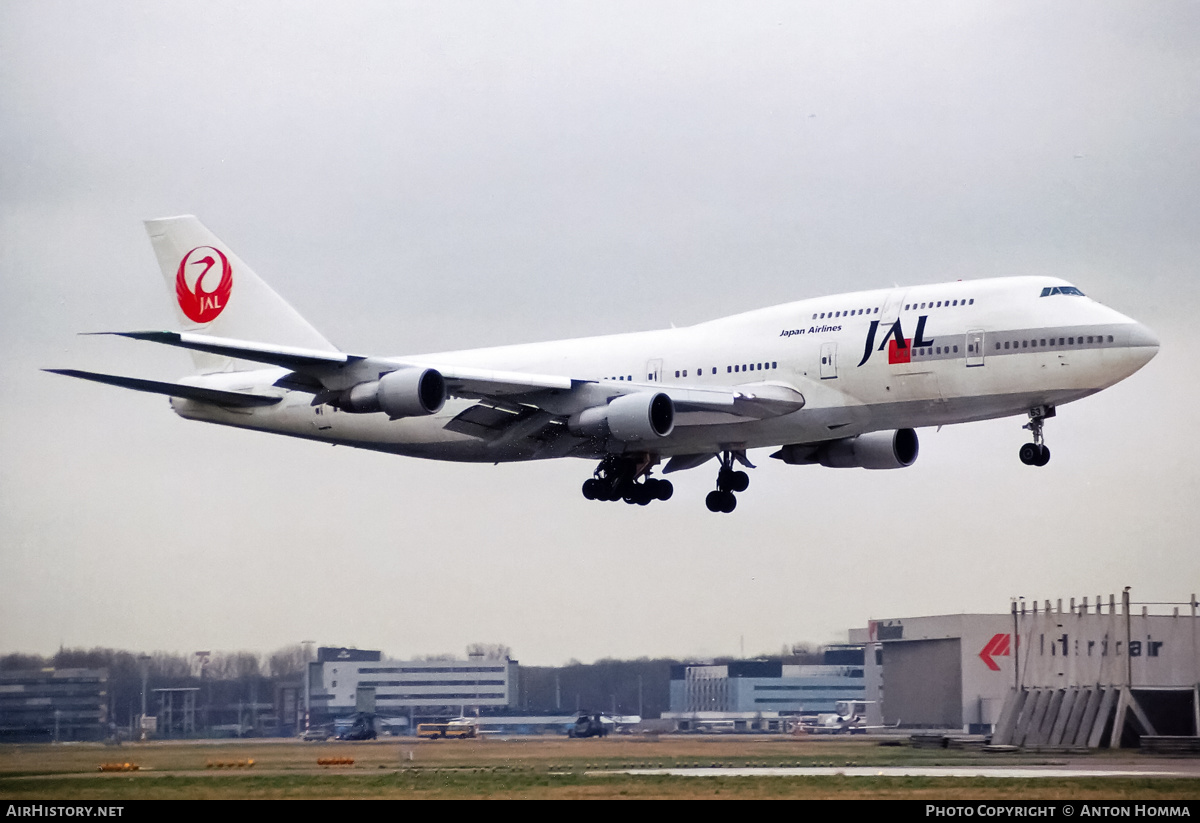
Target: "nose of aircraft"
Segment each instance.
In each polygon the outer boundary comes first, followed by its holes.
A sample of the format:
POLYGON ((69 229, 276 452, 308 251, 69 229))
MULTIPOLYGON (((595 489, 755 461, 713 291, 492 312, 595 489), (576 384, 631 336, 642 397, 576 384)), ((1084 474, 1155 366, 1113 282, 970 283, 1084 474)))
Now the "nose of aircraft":
POLYGON ((1160 341, 1157 335, 1146 326, 1135 321, 1132 325, 1129 334, 1127 346, 1142 358, 1139 367, 1149 362, 1158 352, 1160 345, 1160 341))
POLYGON ((1146 326, 1140 323, 1135 322, 1130 333, 1129 344, 1132 347, 1143 347, 1152 348, 1155 354, 1160 346, 1160 341, 1156 334, 1146 326))

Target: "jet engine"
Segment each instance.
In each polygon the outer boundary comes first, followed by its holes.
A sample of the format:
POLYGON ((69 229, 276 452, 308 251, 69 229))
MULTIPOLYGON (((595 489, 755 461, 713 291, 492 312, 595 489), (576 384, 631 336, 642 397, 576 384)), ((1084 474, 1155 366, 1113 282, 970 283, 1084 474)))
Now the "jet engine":
POLYGON ((907 467, 913 464, 918 456, 919 444, 916 432, 912 429, 875 432, 817 444, 796 444, 785 446, 771 456, 790 464, 819 464, 827 467, 840 468, 895 469, 907 467))
POLYGON ((434 369, 411 368, 394 371, 383 376, 378 380, 359 384, 342 393, 338 400, 338 406, 346 411, 362 413, 383 411, 392 419, 404 417, 429 415, 440 411, 446 400, 446 387, 444 377, 434 369))
POLYGON ((572 416, 568 422, 568 429, 576 435, 597 436, 609 435, 620 441, 629 442, 665 437, 673 431, 675 410, 673 402, 667 394, 655 392, 640 392, 615 398, 606 405, 589 408, 572 416))

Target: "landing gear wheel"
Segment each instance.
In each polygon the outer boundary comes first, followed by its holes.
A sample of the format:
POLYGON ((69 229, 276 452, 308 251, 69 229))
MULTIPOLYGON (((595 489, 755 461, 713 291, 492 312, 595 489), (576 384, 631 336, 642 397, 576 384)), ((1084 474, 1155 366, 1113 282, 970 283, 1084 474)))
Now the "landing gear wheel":
POLYGON ((610 455, 601 460, 595 469, 592 477, 583 483, 582 490, 585 499, 616 502, 624 500, 627 504, 644 506, 656 500, 667 500, 673 495, 673 486, 669 481, 648 476, 657 461, 654 455, 644 454, 610 455))
POLYGON ((1036 465, 1040 457, 1040 449, 1035 443, 1027 443, 1022 446, 1019 451, 1019 457, 1022 463, 1026 465, 1036 465))
POLYGON ((1036 466, 1040 467, 1048 464, 1050 457, 1050 449, 1046 446, 1033 443, 1027 443, 1021 447, 1019 454, 1020 460, 1026 465, 1036 466))
POLYGON ((1049 462, 1050 452, 1044 441, 1043 433, 1045 420, 1057 415, 1053 406, 1037 406, 1029 410, 1029 421, 1023 428, 1030 431, 1033 437, 1033 442, 1023 445, 1018 453, 1023 464, 1037 466, 1044 466, 1049 462))
POLYGON ((673 486, 671 482, 667 480, 659 480, 656 488, 657 498, 661 501, 669 500, 673 494, 673 486))
POLYGON ((743 491, 749 486, 749 477, 745 472, 739 471, 735 471, 729 468, 722 468, 718 474, 717 486, 718 490, 736 492, 743 491))
POLYGON ((739 461, 750 468, 754 466, 746 459, 744 451, 724 450, 720 456, 721 467, 718 472, 716 490, 707 496, 706 504, 710 511, 716 512, 729 513, 735 509, 737 504, 735 493, 744 491, 749 487, 750 478, 746 472, 734 469, 734 460, 739 461))
POLYGON ((715 490, 706 495, 706 505, 709 510, 715 513, 731 513, 736 508, 737 502, 735 495, 730 492, 715 490))
POLYGON ((645 486, 648 492, 650 501, 657 500, 666 501, 673 495, 673 486, 670 481, 652 478, 648 478, 645 482, 645 486))

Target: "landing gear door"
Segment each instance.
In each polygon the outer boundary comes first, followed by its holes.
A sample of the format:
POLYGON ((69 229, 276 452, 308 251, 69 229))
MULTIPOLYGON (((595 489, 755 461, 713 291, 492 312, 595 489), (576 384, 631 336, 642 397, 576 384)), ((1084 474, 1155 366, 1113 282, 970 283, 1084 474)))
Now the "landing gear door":
POLYGON ((821 379, 828 379, 837 378, 836 347, 837 349, 837 343, 824 343, 821 347, 821 360, 820 369, 821 379))
POLYGON ((661 382, 662 359, 656 359, 650 360, 646 363, 647 382, 661 382))
POLYGON ((983 330, 969 330, 966 335, 966 367, 980 366, 984 366, 984 352, 985 334, 983 330))

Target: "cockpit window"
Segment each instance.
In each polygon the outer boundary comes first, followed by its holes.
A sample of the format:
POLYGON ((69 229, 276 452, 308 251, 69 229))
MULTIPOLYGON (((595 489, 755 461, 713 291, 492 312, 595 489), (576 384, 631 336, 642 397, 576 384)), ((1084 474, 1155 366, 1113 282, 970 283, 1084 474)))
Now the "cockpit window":
POLYGON ((1058 294, 1066 295, 1085 296, 1083 292, 1077 288, 1072 286, 1063 286, 1061 287, 1046 287, 1042 289, 1040 297, 1044 297, 1058 294))

